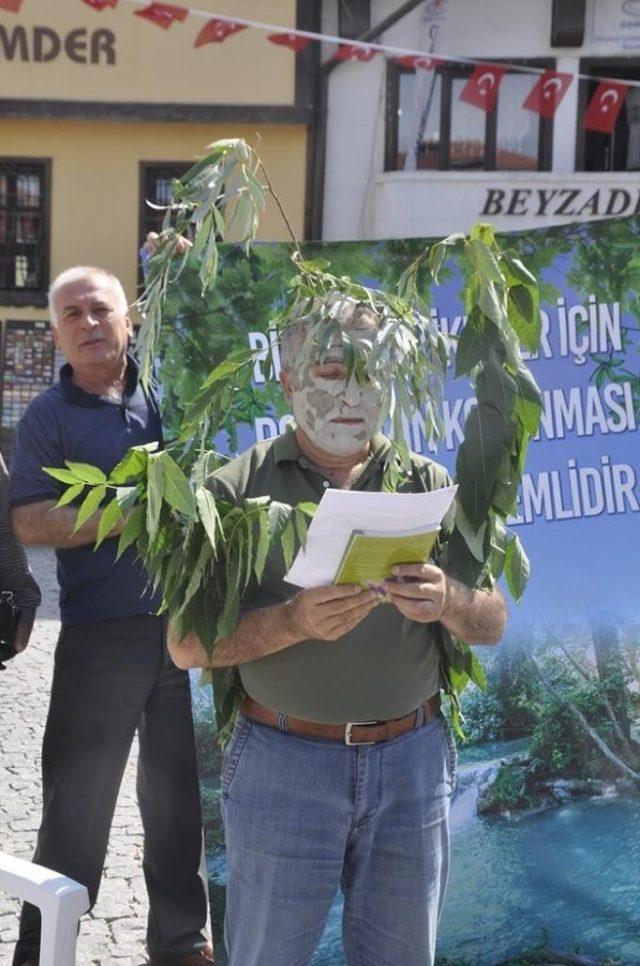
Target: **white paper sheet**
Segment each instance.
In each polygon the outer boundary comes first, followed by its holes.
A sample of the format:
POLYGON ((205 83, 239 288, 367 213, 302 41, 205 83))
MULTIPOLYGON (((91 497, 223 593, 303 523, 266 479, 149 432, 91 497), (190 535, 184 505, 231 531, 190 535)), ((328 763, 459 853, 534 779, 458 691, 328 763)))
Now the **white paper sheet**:
POLYGON ((354 490, 329 489, 325 491, 309 527, 305 549, 300 550, 285 578, 288 582, 304 588, 323 586, 333 582, 352 530, 375 530, 381 533, 400 533, 440 524, 455 496, 457 489, 456 485, 424 493, 411 493, 365 492, 354 490))

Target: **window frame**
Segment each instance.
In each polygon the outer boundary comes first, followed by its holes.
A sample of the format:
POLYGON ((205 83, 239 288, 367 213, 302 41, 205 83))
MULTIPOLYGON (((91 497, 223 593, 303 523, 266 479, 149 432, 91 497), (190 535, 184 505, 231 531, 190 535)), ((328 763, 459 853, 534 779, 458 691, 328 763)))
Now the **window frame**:
MULTIPOLYGON (((450 164, 452 104, 451 90, 454 78, 468 78, 477 65, 445 62, 435 69, 441 76, 440 124, 441 134, 438 152, 438 162, 437 171, 465 171, 450 164)), ((400 75, 416 73, 415 69, 403 67, 390 58, 387 65, 384 172, 403 170, 396 167, 398 151, 398 116, 400 75)), ((553 142, 553 121, 539 116, 537 171, 550 171, 552 164, 553 142)), ((483 166, 469 170, 480 171, 496 171, 497 131, 497 101, 495 109, 486 113, 485 126, 485 161, 483 166)), ((527 66, 545 69, 555 69, 556 63, 554 58, 512 59, 496 59, 498 63, 516 66, 527 66)), ((500 168, 501 172, 521 169, 500 168)), ((535 81, 532 75, 532 86, 535 81)))
POLYGON ((140 287, 144 287, 144 277, 139 255, 139 251, 145 240, 147 232, 146 222, 149 211, 147 204, 146 186, 150 170, 179 169, 181 174, 185 174, 194 163, 193 158, 180 161, 139 161, 138 217, 138 244, 136 250, 136 259, 138 267, 138 283, 140 287))
POLYGON ((40 285, 37 289, 24 289, 20 288, 6 289, 0 289, 0 305, 15 307, 45 307, 47 303, 47 294, 50 281, 51 214, 52 158, 13 156, 2 154, 0 158, 0 168, 6 164, 17 168, 21 166, 33 168, 37 166, 41 169, 42 185, 42 200, 41 209, 43 222, 42 253, 42 270, 40 285))
MULTIPOLYGON (((630 71, 637 71, 640 79, 640 57, 621 57, 606 56, 596 57, 580 58, 579 74, 589 74, 593 81, 606 77, 616 80, 616 73, 622 69, 628 77, 630 71), (602 75, 590 73, 594 67, 602 69, 602 75)), ((583 127, 583 118, 589 102, 589 80, 579 79, 578 98, 576 125, 576 142, 574 168, 576 172, 585 172, 587 131, 583 127)), ((637 169, 631 170, 610 168, 594 171, 590 168, 590 173, 613 174, 640 174, 637 169)), ((624 77, 619 77, 621 83, 624 77)))

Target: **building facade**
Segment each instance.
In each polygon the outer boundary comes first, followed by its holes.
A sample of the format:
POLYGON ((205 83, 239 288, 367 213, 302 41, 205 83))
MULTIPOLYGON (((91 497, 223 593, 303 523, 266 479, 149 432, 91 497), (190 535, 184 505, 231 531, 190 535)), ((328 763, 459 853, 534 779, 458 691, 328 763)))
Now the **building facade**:
MULTIPOLYGON (((640 213, 640 88, 630 87, 612 134, 584 130, 582 118, 601 78, 640 80, 640 1, 628 0, 423 0, 377 36, 375 27, 412 6, 399 0, 352 0, 360 12, 359 26, 384 44, 441 55, 443 61, 434 71, 401 66, 395 58, 376 56, 367 63, 347 62, 329 70, 323 65, 327 113, 325 177, 318 181, 322 204, 316 220, 326 240, 440 235, 469 228, 474 221, 489 220, 505 230, 640 213), (460 100, 460 94, 475 65, 446 60, 447 55, 511 65, 501 80, 494 109, 486 112, 460 100), (526 66, 586 77, 572 80, 552 119, 521 107, 537 78, 516 68, 526 66)), ((340 3, 329 0, 323 5, 323 30, 333 34, 339 25, 340 3)))
MULTIPOLYGON (((25 0, 16 12, 0 10, 0 204, 1 442, 7 443, 13 426, 32 397, 55 378, 57 365, 47 324, 46 293, 51 278, 72 264, 101 264, 121 278, 132 302, 140 284, 138 249, 148 230, 157 226, 160 216, 145 203, 165 204, 170 198, 172 178, 185 171, 214 139, 240 136, 257 146, 297 234, 305 233, 306 188, 313 83, 318 55, 317 44, 296 55, 291 49, 267 42, 262 31, 242 30, 220 42, 194 48, 194 39, 207 20, 190 15, 166 29, 133 14, 136 7, 125 2, 99 10, 79 0, 25 0)), ((234 3, 200 0, 196 8, 294 27, 316 28, 315 3, 292 0, 243 0, 234 3)), ((259 236, 271 239, 287 238, 286 229, 274 205, 264 215, 259 236)))

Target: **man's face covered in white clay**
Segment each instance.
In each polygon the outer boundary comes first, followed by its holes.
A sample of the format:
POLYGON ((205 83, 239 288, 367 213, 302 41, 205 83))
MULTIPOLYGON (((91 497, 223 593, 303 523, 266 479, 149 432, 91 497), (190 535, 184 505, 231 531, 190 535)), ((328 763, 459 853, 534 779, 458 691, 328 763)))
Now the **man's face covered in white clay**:
MULTIPOLYGON (((341 456, 347 456, 364 450, 377 428, 381 405, 381 391, 371 383, 359 383, 353 373, 347 383, 341 340, 336 336, 321 360, 317 360, 317 348, 306 339, 296 356, 290 371, 290 398, 296 423, 316 446, 326 452, 341 456)), ((342 300, 335 315, 343 330, 353 342, 364 338, 373 339, 379 322, 367 307, 358 307, 351 301, 342 300)))

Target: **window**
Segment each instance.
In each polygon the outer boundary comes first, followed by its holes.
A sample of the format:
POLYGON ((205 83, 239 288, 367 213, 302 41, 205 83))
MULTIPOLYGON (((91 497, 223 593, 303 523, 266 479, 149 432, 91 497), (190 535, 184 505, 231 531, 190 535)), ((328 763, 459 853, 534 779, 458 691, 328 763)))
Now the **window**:
POLYGON ((640 80, 640 62, 637 58, 609 61, 595 60, 582 61, 580 69, 582 73, 590 74, 592 79, 580 81, 576 170, 589 171, 640 171, 640 88, 630 87, 627 93, 624 104, 618 116, 613 132, 609 134, 593 131, 585 131, 582 126, 582 117, 602 77, 617 80, 640 80))
MULTIPOLYGON (((546 170, 550 168, 552 127, 550 122, 523 108, 522 103, 535 81, 535 76, 514 71, 503 76, 495 109, 487 114, 459 99, 471 71, 470 67, 448 64, 433 71, 404 69, 390 61, 388 69, 387 100, 387 128, 385 170, 546 170)), ((535 66, 550 66, 536 61, 535 66)))
POLYGON ((0 158, 0 303, 16 305, 46 305, 46 291, 48 284, 49 212, 49 162, 0 158))
MULTIPOLYGON (((192 166, 193 160, 184 162, 142 163, 140 167, 140 204, 139 227, 139 248, 144 242, 149 231, 161 232, 165 212, 151 207, 147 202, 154 205, 165 206, 172 202, 172 183, 175 178, 179 178, 192 166)), ((138 280, 140 285, 144 284, 142 269, 140 265, 138 280)))
POLYGON ((161 231, 164 212, 152 208, 147 202, 154 205, 165 206, 172 202, 172 183, 174 179, 179 178, 191 167, 193 162, 169 162, 161 164, 152 164, 142 163, 141 168, 140 229, 140 245, 144 242, 148 231, 161 231))
POLYGON ((370 0, 338 0, 338 16, 339 20, 338 33, 340 37, 348 39, 355 39, 369 30, 371 25, 370 0))

